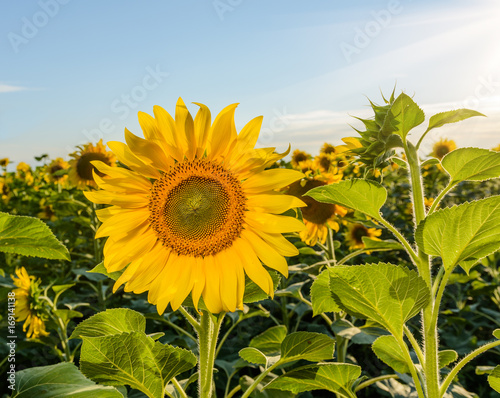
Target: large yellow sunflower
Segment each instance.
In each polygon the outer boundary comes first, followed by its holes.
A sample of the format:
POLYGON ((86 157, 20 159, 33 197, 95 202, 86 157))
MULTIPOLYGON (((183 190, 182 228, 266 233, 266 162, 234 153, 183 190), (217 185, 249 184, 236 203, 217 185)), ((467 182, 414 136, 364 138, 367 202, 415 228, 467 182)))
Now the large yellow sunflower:
POLYGON ((339 215, 341 218, 347 214, 347 209, 335 204, 322 203, 315 200, 309 196, 302 196, 308 191, 319 186, 327 185, 328 181, 330 183, 338 182, 343 175, 332 175, 330 179, 326 181, 314 178, 295 182, 291 184, 287 193, 301 199, 307 206, 302 209, 303 220, 306 227, 300 234, 300 239, 307 244, 313 246, 319 241, 322 243, 326 242, 329 227, 335 231, 339 231, 339 225, 337 221, 339 215))
POLYGON ((372 239, 376 240, 380 240, 378 237, 382 235, 382 230, 374 228, 368 228, 362 224, 358 223, 353 223, 348 226, 348 231, 346 236, 348 245, 350 249, 361 249, 365 247, 365 245, 362 239, 365 236, 372 239))
MULTIPOLYGON (((109 166, 114 166, 116 161, 115 155, 111 152, 107 151, 101 139, 95 146, 91 143, 86 144, 83 146, 77 146, 79 150, 69 155, 73 158, 69 162, 70 168, 68 174, 70 183, 80 189, 88 189, 88 187, 96 187, 96 185, 93 177, 94 167, 91 162, 96 161, 100 161, 109 166)), ((103 176, 103 174, 96 170, 99 176, 103 176)))
POLYGON ((433 151, 431 152, 431 156, 438 158, 440 160, 448 153, 456 149, 457 148, 456 143, 452 140, 444 139, 439 140, 441 141, 436 142, 433 146, 433 151))
POLYGON ((50 335, 46 331, 42 313, 39 304, 37 304, 37 299, 39 294, 38 289, 39 282, 37 282, 33 276, 29 276, 25 268, 23 267, 15 270, 17 276, 11 275, 12 280, 17 287, 14 291, 16 300, 15 312, 16 320, 17 322, 25 321, 23 327, 23 331, 28 330, 26 334, 28 338, 36 338, 50 335))
POLYGON ((131 169, 112 168, 101 162, 92 162, 106 177, 102 178, 94 172, 94 179, 102 190, 84 193, 92 202, 113 205, 98 211, 98 216, 103 222, 95 237, 109 236, 104 248, 104 265, 109 272, 120 270, 128 266, 115 284, 114 291, 125 282, 125 290, 140 293, 148 291, 148 300, 157 306, 158 313, 163 313, 169 304, 175 311, 190 293, 196 309, 201 296, 209 312, 235 311, 242 308, 245 283, 245 274, 269 295, 273 296, 273 281, 263 264, 287 276, 288 270, 286 256, 296 255, 299 251, 280 234, 301 230, 304 226, 299 220, 278 214, 304 204, 295 197, 279 194, 277 190, 301 178, 304 174, 290 169, 264 169, 287 154, 276 154, 273 148, 254 149, 262 121, 261 117, 253 119, 237 134, 234 122, 235 104, 224 108, 211 124, 211 113, 205 105, 197 104, 200 108, 194 120, 181 98, 176 105, 175 119, 161 107, 154 106, 154 118, 140 111, 139 120, 145 139, 136 136, 125 129, 126 144, 119 142, 108 142, 109 146, 121 162, 131 169))

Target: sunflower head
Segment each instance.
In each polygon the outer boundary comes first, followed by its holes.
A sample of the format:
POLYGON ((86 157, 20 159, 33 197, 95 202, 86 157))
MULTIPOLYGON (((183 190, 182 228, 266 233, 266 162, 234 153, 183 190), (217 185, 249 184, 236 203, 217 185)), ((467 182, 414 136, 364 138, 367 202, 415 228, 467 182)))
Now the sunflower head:
POLYGON ((235 104, 224 108, 212 123, 210 110, 204 105, 196 104, 200 108, 194 119, 180 98, 173 117, 161 107, 154 106, 154 117, 140 111, 139 119, 145 138, 138 137, 125 129, 126 144, 119 142, 107 143, 120 162, 129 168, 111 167, 101 161, 91 162, 96 168, 94 178, 101 191, 85 192, 87 198, 96 203, 112 205, 96 213, 103 222, 95 237, 108 236, 104 249, 104 264, 109 272, 125 269, 115 284, 114 290, 125 283, 125 290, 140 293, 148 291, 148 301, 156 306, 161 315, 169 304, 173 310, 177 309, 189 294, 196 309, 202 297, 205 306, 211 313, 242 309, 246 275, 270 296, 274 293, 273 281, 265 266, 287 275, 288 269, 285 257, 298 254, 297 249, 283 237, 281 233, 299 231, 305 226, 297 219, 280 215, 289 209, 305 204, 293 196, 280 194, 279 190, 304 176, 296 170, 276 168, 265 170, 289 153, 277 154, 272 147, 255 149, 262 121, 260 117, 252 120, 237 134, 234 119, 235 104))
POLYGON ((28 164, 24 162, 20 162, 16 167, 16 171, 17 171, 19 175, 23 175, 29 173, 31 173, 31 168, 28 164))
POLYGON ((94 171, 96 171, 98 175, 103 176, 103 174, 97 170, 95 168, 92 164, 93 161, 98 161, 102 162, 108 166, 114 166, 116 162, 116 158, 114 154, 106 149, 101 139, 96 145, 90 143, 77 147, 79 149, 70 155, 72 158, 69 163, 69 172, 68 174, 70 183, 80 189, 84 190, 96 186, 93 176, 94 171))
POLYGON ((49 182, 63 183, 68 179, 67 174, 64 174, 63 170, 67 170, 69 168, 69 164, 60 157, 53 160, 50 164, 45 167, 45 171, 47 178, 49 182))
POLYGON ((433 145, 433 149, 430 155, 439 159, 440 160, 447 154, 457 148, 456 143, 452 140, 445 139, 441 139, 441 140, 437 142, 433 145))
POLYGON ((37 216, 41 219, 50 220, 48 221, 53 221, 57 220, 57 216, 56 216, 52 205, 47 203, 47 202, 45 198, 43 198, 40 202, 41 213, 40 211, 37 216))
POLYGON ((312 157, 312 156, 306 152, 298 149, 295 149, 293 153, 291 159, 291 163, 294 168, 299 168, 299 164, 302 162, 305 162, 313 158, 312 157))
POLYGON ((317 187, 326 185, 327 182, 316 179, 305 179, 307 180, 297 181, 290 185, 287 193, 300 199, 307 205, 301 209, 303 218, 306 228, 300 234, 301 239, 308 245, 314 246, 318 240, 322 243, 326 242, 327 235, 329 227, 336 231, 340 230, 337 220, 337 216, 343 217, 348 213, 346 209, 338 205, 319 202, 309 196, 303 196, 310 190, 317 187))
POLYGON ((15 276, 11 275, 12 280, 17 287, 14 291, 16 299, 16 321, 20 322, 24 320, 23 331, 27 332, 27 338, 37 338, 41 336, 47 336, 50 334, 46 331, 45 324, 45 320, 46 316, 43 302, 40 297, 42 292, 39 287, 40 281, 36 281, 34 277, 29 275, 24 267, 15 270, 15 276))
POLYGON ((0 161, 0 167, 4 167, 3 168, 7 167, 7 166, 10 162, 9 158, 1 158, 0 161))
POLYGON ((491 149, 494 151, 500 152, 500 144, 495 147, 491 149))
POLYGON ((360 249, 366 247, 362 239, 363 237, 367 237, 376 240, 381 240, 378 238, 382 233, 381 229, 372 228, 368 228, 362 224, 358 223, 353 223, 348 226, 347 238, 346 236, 348 245, 351 250, 360 249))

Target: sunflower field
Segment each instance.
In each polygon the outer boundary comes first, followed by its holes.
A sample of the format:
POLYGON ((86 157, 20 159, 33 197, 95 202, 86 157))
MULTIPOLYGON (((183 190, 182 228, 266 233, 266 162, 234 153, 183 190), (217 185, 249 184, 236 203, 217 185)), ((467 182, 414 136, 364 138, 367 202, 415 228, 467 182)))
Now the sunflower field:
POLYGON ((379 104, 370 102, 374 117, 359 120, 362 126, 339 145, 325 143, 316 155, 292 146, 282 154, 271 148, 256 148, 263 117, 253 118, 238 132, 234 120, 236 105, 229 105, 214 117, 203 103, 193 117, 181 98, 171 113, 159 106, 138 116, 142 134, 125 129, 124 142, 88 142, 63 159, 40 155, 37 168, 21 162, 8 172, 9 158, 0 159, 0 245, 1 333, 0 358, 2 397, 224 398, 395 397, 439 398, 500 396, 500 148, 458 148, 450 138, 435 142, 431 154, 418 151, 430 130, 483 114, 465 108, 432 115, 424 129, 425 113, 407 94, 393 94, 379 104))

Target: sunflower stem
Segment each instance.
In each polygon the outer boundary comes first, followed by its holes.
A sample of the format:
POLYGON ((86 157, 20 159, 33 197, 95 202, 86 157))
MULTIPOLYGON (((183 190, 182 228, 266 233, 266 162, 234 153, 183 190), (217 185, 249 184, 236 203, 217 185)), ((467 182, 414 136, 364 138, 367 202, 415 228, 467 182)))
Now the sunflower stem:
POLYGON ((214 389, 213 374, 217 339, 222 321, 224 319, 225 313, 220 313, 217 317, 206 311, 202 311, 199 330, 198 331, 199 355, 199 375, 198 379, 199 383, 199 398, 211 398, 214 389))

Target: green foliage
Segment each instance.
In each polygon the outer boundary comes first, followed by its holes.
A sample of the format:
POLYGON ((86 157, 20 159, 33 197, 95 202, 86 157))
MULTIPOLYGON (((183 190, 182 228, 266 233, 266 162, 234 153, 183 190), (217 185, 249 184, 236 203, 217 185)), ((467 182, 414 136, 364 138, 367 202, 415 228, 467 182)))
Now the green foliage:
POLYGON ((490 384, 491 388, 495 390, 496 392, 500 393, 500 365, 498 365, 492 372, 488 377, 488 383, 490 384))
POLYGON ((484 149, 476 148, 459 148, 447 154, 442 160, 442 166, 447 171, 451 178, 450 184, 455 185, 462 181, 482 181, 500 177, 500 152, 496 152, 484 149))
POLYGON ((402 373, 410 373, 410 371, 406 359, 401 350, 401 348, 394 336, 381 336, 372 344, 372 348, 377 357, 397 372, 402 373))
POLYGON ((409 96, 402 92, 392 104, 384 120, 384 122, 381 128, 381 134, 385 135, 396 134, 400 136, 403 142, 405 142, 407 136, 411 129, 421 124, 425 119, 424 113, 414 101, 409 96))
POLYGON ((39 257, 50 259, 57 259, 70 260, 70 256, 66 247, 60 242, 56 238, 47 225, 37 218, 21 216, 16 216, 5 213, 0 213, 0 252, 20 254, 21 255, 39 257))
POLYGON ((340 312, 341 310, 335 301, 332 294, 330 287, 330 275, 329 270, 324 270, 317 278, 313 283, 311 287, 311 298, 312 302, 313 316, 315 316, 324 312, 340 312))
POLYGON ((65 362, 54 365, 39 367, 34 367, 20 371, 16 373, 16 380, 15 391, 11 398, 52 398, 56 397, 67 398, 87 398, 91 396, 102 398, 123 398, 124 396, 115 387, 98 385, 84 376, 74 364, 65 362))
POLYGON ((449 111, 439 113, 432 116, 429 121, 429 125, 423 135, 427 134, 431 130, 442 126, 446 124, 458 122, 469 118, 475 116, 485 116, 485 115, 476 111, 468 109, 464 108, 460 109, 449 111))

